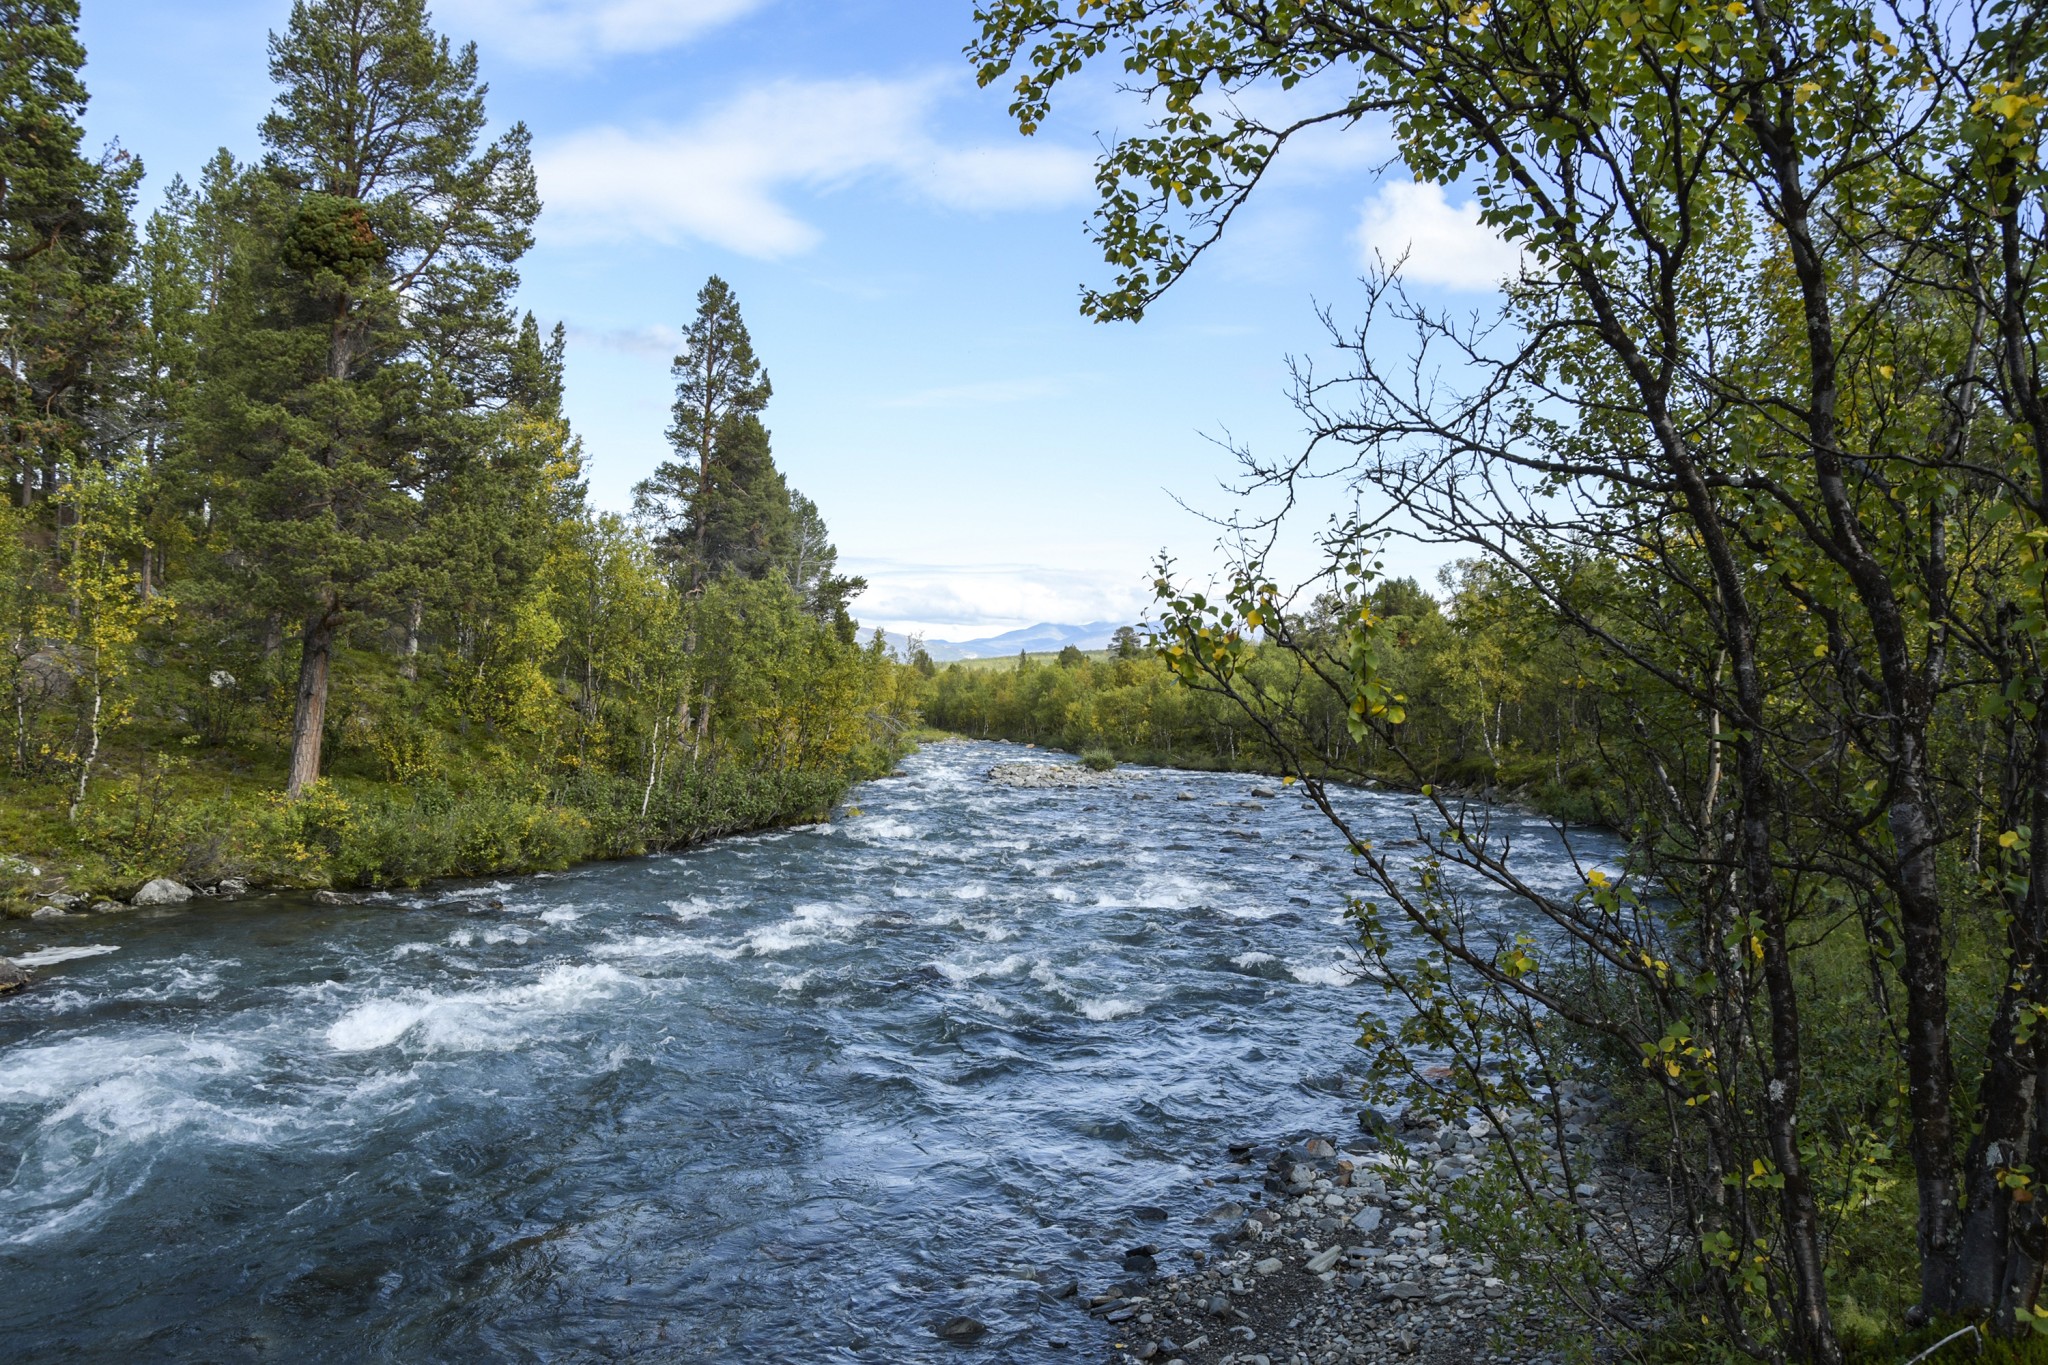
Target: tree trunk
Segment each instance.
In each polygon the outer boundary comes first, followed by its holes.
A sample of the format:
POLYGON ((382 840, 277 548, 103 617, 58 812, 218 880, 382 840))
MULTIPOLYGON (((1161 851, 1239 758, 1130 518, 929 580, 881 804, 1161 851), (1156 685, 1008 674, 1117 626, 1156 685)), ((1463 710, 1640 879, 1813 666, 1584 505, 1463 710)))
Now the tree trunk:
POLYGON ((333 643, 337 627, 330 607, 319 610, 308 620, 304 634, 293 727, 288 796, 295 799, 320 780, 321 752, 333 643))
POLYGON ((92 703, 88 725, 89 741, 79 766, 78 780, 70 806, 68 817, 74 824, 86 794, 90 773, 96 761, 101 739, 101 718, 104 695, 97 668, 95 668, 92 703))
POLYGON ((708 684, 704 689, 697 733, 692 749, 692 759, 693 763, 699 760, 702 750, 708 743, 711 725, 715 688, 708 684))
POLYGON ((416 681, 418 674, 417 658, 419 651, 419 637, 423 614, 423 603, 416 597, 408 606, 399 673, 407 681, 416 681))

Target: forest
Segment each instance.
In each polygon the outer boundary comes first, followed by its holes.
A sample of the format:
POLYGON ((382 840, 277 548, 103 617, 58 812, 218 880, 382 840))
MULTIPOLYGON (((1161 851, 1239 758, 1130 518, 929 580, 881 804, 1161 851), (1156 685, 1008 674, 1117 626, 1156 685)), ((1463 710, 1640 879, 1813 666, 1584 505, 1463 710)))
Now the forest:
POLYGON ((887 769, 915 712, 878 640, 862 645, 824 517, 777 469, 763 415, 772 391, 730 287, 712 277, 679 339, 670 459, 639 486, 633 517, 596 510, 585 497, 583 446, 562 415, 565 332, 514 308, 520 265, 541 209, 523 124, 491 136, 476 52, 437 35, 420 0, 299 2, 268 50, 276 96, 252 160, 223 151, 142 210, 140 162, 119 147, 85 147, 76 0, 3 0, 0 15, 0 624, 6 779, 0 783, 0 902, 15 910, 129 892, 150 877, 308 887, 390 885, 443 875, 543 868, 820 816, 855 777, 887 769))
MULTIPOLYGON (((1382 629, 1384 677, 1407 700, 1399 753, 1347 725, 1350 698, 1341 688, 1317 687, 1302 692, 1289 716, 1291 744, 1279 745, 1227 695, 1187 686, 1140 628, 1124 628, 1106 658, 1092 658, 1073 648, 1050 660, 1024 658, 1007 667, 935 668, 923 701, 923 716, 935 728, 967 736, 1043 745, 1118 762, 1273 774, 1299 762, 1336 781, 1378 782, 1410 790, 1421 781, 1509 799, 1579 823, 1620 826, 1628 821, 1626 802, 1600 779, 1601 728, 1612 723, 1568 636, 1482 563, 1468 561, 1444 572, 1439 598, 1408 577, 1375 583, 1369 600, 1382 629)), ((1285 651, 1264 647, 1247 658, 1244 672, 1270 694, 1299 671, 1285 651)), ((1326 598, 1312 609, 1315 630, 1341 632, 1338 599, 1326 598)))

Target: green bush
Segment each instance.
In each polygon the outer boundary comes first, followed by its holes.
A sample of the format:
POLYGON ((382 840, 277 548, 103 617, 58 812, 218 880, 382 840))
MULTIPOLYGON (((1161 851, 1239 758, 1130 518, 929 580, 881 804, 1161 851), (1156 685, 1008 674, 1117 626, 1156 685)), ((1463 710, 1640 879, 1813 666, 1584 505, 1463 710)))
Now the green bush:
POLYGON ((1098 772, 1110 771, 1117 766, 1117 758, 1108 749, 1095 748, 1083 752, 1080 756, 1081 763, 1090 770, 1098 772))

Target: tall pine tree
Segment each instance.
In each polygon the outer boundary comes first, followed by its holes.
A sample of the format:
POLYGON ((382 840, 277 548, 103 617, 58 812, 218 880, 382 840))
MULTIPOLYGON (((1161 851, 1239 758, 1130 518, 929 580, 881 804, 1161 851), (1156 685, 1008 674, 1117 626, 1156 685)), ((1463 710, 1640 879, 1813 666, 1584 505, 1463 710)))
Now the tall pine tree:
POLYGON ((772 395, 771 383, 756 358, 734 293, 723 279, 713 275, 699 292, 697 314, 685 331, 684 347, 672 366, 678 384, 668 436, 677 456, 636 487, 636 505, 660 524, 663 549, 676 565, 678 582, 694 591, 723 566, 714 561, 713 528, 721 484, 728 495, 737 491, 732 478, 719 478, 721 464, 753 474, 766 458, 766 436, 757 419, 772 395))
POLYGON ((485 109, 473 45, 457 51, 431 30, 422 0, 298 0, 283 34, 271 36, 271 74, 283 90, 261 130, 270 153, 252 174, 238 260, 212 325, 206 451, 219 526, 234 545, 253 600, 301 629, 288 790, 295 796, 318 780, 330 674, 337 642, 354 619, 389 606, 417 586, 415 534, 422 492, 473 456, 484 441, 517 337, 508 302, 538 207, 524 126, 484 143, 485 109))

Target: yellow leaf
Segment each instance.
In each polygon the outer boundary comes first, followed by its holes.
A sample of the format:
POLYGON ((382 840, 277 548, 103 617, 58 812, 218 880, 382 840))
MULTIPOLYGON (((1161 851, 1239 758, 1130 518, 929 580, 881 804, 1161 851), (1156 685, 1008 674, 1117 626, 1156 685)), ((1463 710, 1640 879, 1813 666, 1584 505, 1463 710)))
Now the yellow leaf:
POLYGON ((1816 645, 1812 655, 1817 659, 1824 659, 1828 656, 1829 650, 1828 646, 1824 643, 1816 645))
POLYGON ((1802 105, 1810 101, 1813 95, 1819 92, 1820 86, 1813 82, 1804 82, 1794 89, 1795 102, 1802 105))
POLYGON ((1282 782, 1283 786, 1290 786, 1295 784, 1299 780, 1294 776, 1288 775, 1282 777, 1282 782))
POLYGON ((1880 374, 1884 379, 1889 380, 1893 378, 1895 373, 1894 367, 1887 365, 1881 365, 1878 368, 1880 374))
POLYGON ((2007 831, 2000 834, 1998 841, 2000 848, 2011 849, 2017 845, 2019 836, 2016 831, 2007 831))

